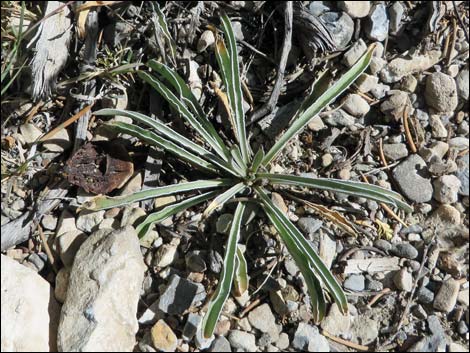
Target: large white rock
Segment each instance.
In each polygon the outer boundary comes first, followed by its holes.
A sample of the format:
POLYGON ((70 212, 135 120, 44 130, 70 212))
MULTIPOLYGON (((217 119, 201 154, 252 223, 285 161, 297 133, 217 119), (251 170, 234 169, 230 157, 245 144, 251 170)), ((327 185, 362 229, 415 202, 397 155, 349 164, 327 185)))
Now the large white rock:
POLYGON ((49 283, 34 271, 20 264, 7 256, 1 255, 1 352, 23 352, 32 351, 43 352, 56 351, 57 326, 59 319, 60 307, 54 297, 54 293, 49 283))
POLYGON ((111 232, 107 230, 99 230, 92 234, 82 245, 76 255, 71 272, 66 299, 62 309, 58 337, 58 347, 60 351, 132 351, 136 342, 135 335, 138 329, 138 324, 136 316, 140 291, 144 275, 145 267, 140 250, 138 237, 133 227, 129 226, 111 232))

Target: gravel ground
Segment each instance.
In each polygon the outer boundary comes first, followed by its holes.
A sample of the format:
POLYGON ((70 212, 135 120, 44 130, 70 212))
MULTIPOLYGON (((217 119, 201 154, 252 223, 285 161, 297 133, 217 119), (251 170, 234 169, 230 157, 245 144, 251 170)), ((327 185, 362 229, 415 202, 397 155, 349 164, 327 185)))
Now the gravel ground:
MULTIPOLYGON (((151 3, 121 2, 81 12, 76 3, 64 8, 58 1, 45 10, 27 1, 27 16, 22 24, 26 30, 52 10, 57 13, 27 33, 17 64, 26 59, 26 66, 2 96, 2 249, 1 262, 2 304, 1 351, 181 351, 387 351, 463 352, 469 350, 469 264, 468 259, 469 153, 469 4, 461 1, 422 2, 322 1, 303 2, 303 10, 331 34, 332 43, 319 28, 306 25, 294 10, 292 45, 274 108, 258 112, 272 98, 283 44, 285 2, 241 1, 219 2, 169 2, 162 8, 177 49, 171 54, 151 3), (144 85, 132 69, 152 58, 176 65, 221 132, 230 131, 230 125, 210 81, 220 81, 213 48, 214 38, 207 25, 219 25, 219 9, 230 15, 240 51, 241 73, 254 102, 245 102, 250 142, 255 151, 260 145, 268 149, 288 124, 318 74, 328 68, 337 80, 374 42, 376 47, 370 67, 331 107, 313 119, 271 167, 271 172, 366 181, 400 192, 415 209, 411 214, 397 213, 395 218, 381 203, 343 194, 279 188, 273 199, 295 223, 337 277, 348 297, 349 313, 343 316, 335 304, 330 305, 325 319, 320 323, 313 322, 306 286, 293 259, 280 242, 275 230, 262 217, 248 217, 242 233, 251 277, 249 295, 228 298, 212 338, 204 339, 198 329, 222 268, 225 240, 233 215, 232 204, 213 214, 201 228, 202 207, 195 207, 167 219, 139 241, 134 229, 142 218, 152 210, 177 201, 180 197, 170 196, 104 211, 88 212, 79 207, 95 195, 67 182, 71 172, 69 158, 86 141, 110 141, 116 139, 89 110, 91 100, 99 107, 125 108, 158 116, 183 133, 186 128, 179 117, 168 109, 161 97, 144 85), (286 191, 324 205, 345 215, 358 228, 358 237, 349 235, 307 206, 294 201, 286 191), (36 144, 37 139, 66 121, 72 123, 36 144), (32 40, 37 31, 43 31, 36 43, 32 40), (86 26, 78 13, 88 17, 86 26)), ((109 194, 127 195, 145 188, 181 182, 188 167, 125 136, 118 139, 130 155, 132 170, 126 169, 127 183, 109 194)), ((20 28, 17 4, 8 1, 2 13, 2 32, 20 28)), ((2 69, 7 54, 2 42, 2 69)), ((115 116, 114 121, 126 121, 126 117, 115 116)))

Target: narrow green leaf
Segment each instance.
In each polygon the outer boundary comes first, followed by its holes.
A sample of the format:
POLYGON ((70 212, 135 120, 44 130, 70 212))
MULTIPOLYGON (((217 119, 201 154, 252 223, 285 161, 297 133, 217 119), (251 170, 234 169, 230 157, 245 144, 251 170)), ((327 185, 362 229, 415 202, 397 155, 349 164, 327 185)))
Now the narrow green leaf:
POLYGON ((155 77, 143 71, 139 71, 138 74, 140 78, 144 80, 160 93, 165 100, 191 125, 218 154, 221 158, 226 159, 226 153, 220 145, 216 141, 215 136, 212 136, 211 132, 206 130, 206 129, 196 117, 192 114, 184 103, 168 88, 159 80, 155 77))
POLYGON ((408 212, 413 210, 404 200, 400 194, 390 190, 380 187, 376 185, 353 181, 328 178, 312 178, 289 175, 264 173, 260 173, 256 176, 259 178, 264 178, 268 179, 270 183, 277 184, 299 186, 308 187, 331 191, 344 193, 349 195, 360 196, 373 200, 386 203, 400 208, 408 212))
POLYGON ((113 122, 106 125, 120 132, 128 134, 138 138, 141 140, 153 145, 157 146, 171 153, 193 165, 205 170, 217 173, 220 171, 212 164, 197 156, 187 151, 183 148, 170 141, 167 140, 159 136, 153 132, 134 125, 121 122, 113 122))
POLYGON ((231 186, 234 182, 230 179, 216 179, 212 180, 204 180, 189 182, 153 188, 136 192, 130 195, 113 197, 107 196, 98 196, 89 201, 84 203, 81 208, 84 209, 96 211, 126 205, 135 202, 142 201, 147 199, 189 191, 199 190, 227 186, 231 186))
POLYGON ((216 290, 209 303, 208 310, 203 318, 202 325, 203 336, 206 338, 210 338, 214 332, 215 326, 222 310, 223 306, 229 295, 231 288, 236 268, 236 259, 237 245, 240 235, 241 221, 245 207, 244 203, 239 203, 235 212, 227 242, 223 268, 221 273, 221 277, 216 290))
POLYGON ((224 84, 226 88, 229 101, 236 126, 236 131, 237 139, 240 145, 241 153, 245 164, 249 164, 250 152, 247 140, 243 107, 243 95, 241 87, 238 56, 235 38, 230 20, 225 13, 221 17, 223 31, 228 44, 228 49, 221 37, 217 35, 216 44, 216 57, 221 71, 224 84))
POLYGON ((252 166, 251 164, 250 171, 253 173, 257 173, 258 170, 261 164, 264 157, 264 151, 262 147, 260 147, 260 148, 255 155, 253 159, 252 166))
POLYGON ((213 200, 206 209, 203 214, 203 217, 206 218, 215 210, 220 207, 221 207, 229 200, 237 194, 245 190, 248 187, 242 182, 237 184, 236 184, 229 189, 222 193, 213 200))
POLYGON ((153 119, 141 113, 131 111, 116 109, 102 109, 94 113, 94 115, 109 116, 119 115, 129 117, 156 130, 155 133, 164 137, 197 154, 212 163, 234 175, 239 176, 243 176, 233 169, 231 165, 212 153, 178 133, 157 119, 153 119))
POLYGON ((173 215, 177 213, 185 210, 190 207, 194 206, 210 199, 218 194, 218 191, 212 191, 206 193, 189 198, 182 201, 178 203, 164 207, 163 209, 148 215, 143 222, 138 225, 136 229, 139 238, 143 238, 150 230, 154 224, 160 222, 173 215))
MULTIPOLYGON (((316 253, 310 244, 284 213, 274 204, 261 187, 255 186, 256 191, 262 201, 266 213, 277 229, 280 235, 291 253, 298 264, 300 263, 304 268, 305 273, 311 272, 327 290, 335 301, 342 312, 347 313, 347 302, 346 297, 341 287, 335 278, 321 259, 316 253)), ((319 300, 318 304, 322 304, 319 300)), ((313 292, 310 294, 313 296, 313 292)))
POLYGON ((288 229, 284 226, 282 222, 273 211, 271 208, 265 208, 266 213, 286 245, 289 252, 299 268, 307 285, 308 292, 309 292, 312 311, 315 322, 320 322, 325 315, 325 299, 320 281, 315 277, 315 273, 311 270, 306 257, 303 252, 293 240, 288 229))
POLYGON ((230 151, 233 161, 238 165, 241 170, 243 170, 243 176, 246 176, 246 172, 247 166, 245 162, 242 157, 240 149, 238 145, 233 145, 230 151))
POLYGON ((154 3, 157 5, 154 7, 158 17, 158 23, 160 27, 166 43, 170 50, 171 58, 173 63, 175 64, 176 62, 176 44, 173 39, 169 31, 166 19, 166 17, 159 7, 158 3, 154 3))
POLYGON ((373 44, 364 55, 358 60, 356 64, 351 67, 336 83, 319 97, 315 102, 296 118, 290 127, 273 146, 266 155, 263 160, 263 165, 267 166, 274 158, 287 144, 291 139, 299 133, 308 123, 312 119, 349 87, 364 71, 368 66, 372 57, 375 47, 373 44))
POLYGON ((238 245, 237 252, 236 265, 236 269, 233 286, 234 286, 234 296, 238 297, 242 296, 248 289, 249 280, 247 270, 247 263, 242 250, 241 249, 240 245, 238 245))
POLYGON ((186 84, 182 77, 178 75, 178 73, 165 65, 152 59, 147 64, 151 69, 165 78, 173 87, 176 91, 180 99, 188 106, 191 111, 201 123, 204 128, 209 132, 214 141, 220 148, 223 152, 227 160, 228 160, 230 154, 226 146, 214 127, 205 114, 197 99, 186 84))

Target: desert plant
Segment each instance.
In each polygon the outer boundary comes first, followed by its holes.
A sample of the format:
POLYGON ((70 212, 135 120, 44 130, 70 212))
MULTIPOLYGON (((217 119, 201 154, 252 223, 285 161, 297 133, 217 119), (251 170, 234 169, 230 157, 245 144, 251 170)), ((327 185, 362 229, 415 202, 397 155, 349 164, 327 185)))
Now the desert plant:
POLYGON ((373 185, 352 181, 268 173, 269 166, 291 139, 303 130, 308 122, 346 90, 367 67, 373 54, 373 46, 336 82, 330 87, 326 84, 326 75, 322 75, 314 85, 311 95, 307 98, 293 118, 290 127, 265 154, 261 148, 254 155, 247 140, 244 113, 242 107, 243 100, 235 39, 229 18, 224 14, 221 18, 223 35, 216 33, 215 51, 227 97, 227 104, 234 133, 237 142, 230 147, 224 142, 183 80, 176 72, 160 62, 151 59, 147 65, 152 71, 139 71, 139 76, 156 90, 186 121, 204 141, 204 145, 195 143, 158 120, 136 112, 112 109, 103 109, 94 114, 111 116, 116 115, 125 116, 146 127, 120 122, 114 122, 110 124, 117 131, 134 136, 149 144, 157 146, 205 172, 215 175, 217 179, 192 181, 149 189, 126 196, 117 197, 97 196, 83 206, 91 210, 102 210, 160 196, 186 192, 203 191, 201 193, 170 205, 149 215, 136 229, 140 237, 145 236, 155 223, 190 207, 213 199, 203 213, 205 219, 209 214, 240 194, 245 195, 237 205, 228 237, 223 268, 217 288, 211 299, 203 321, 202 329, 204 337, 211 337, 222 308, 234 284, 234 292, 239 295, 248 289, 248 281, 246 261, 238 244, 242 219, 246 203, 250 199, 261 204, 267 216, 274 226, 299 268, 307 285, 315 320, 319 321, 324 317, 326 304, 325 293, 336 302, 342 312, 347 312, 347 301, 341 286, 301 233, 269 196, 269 187, 276 184, 320 189, 363 197, 411 211, 398 193, 373 185))

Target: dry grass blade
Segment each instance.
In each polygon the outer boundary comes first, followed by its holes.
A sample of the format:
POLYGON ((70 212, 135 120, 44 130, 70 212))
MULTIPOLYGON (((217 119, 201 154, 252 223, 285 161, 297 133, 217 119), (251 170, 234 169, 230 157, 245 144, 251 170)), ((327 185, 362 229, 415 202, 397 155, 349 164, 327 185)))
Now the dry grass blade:
POLYGON ((311 208, 318 213, 323 217, 331 221, 338 227, 348 234, 354 236, 359 236, 355 229, 353 224, 350 222, 342 215, 336 211, 328 209, 328 208, 322 205, 311 202, 297 197, 291 194, 287 193, 288 197, 292 199, 302 203, 307 206, 311 208))

